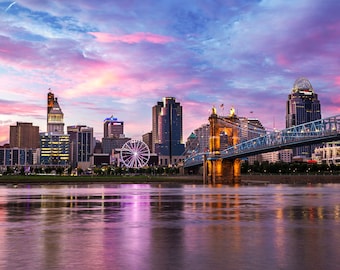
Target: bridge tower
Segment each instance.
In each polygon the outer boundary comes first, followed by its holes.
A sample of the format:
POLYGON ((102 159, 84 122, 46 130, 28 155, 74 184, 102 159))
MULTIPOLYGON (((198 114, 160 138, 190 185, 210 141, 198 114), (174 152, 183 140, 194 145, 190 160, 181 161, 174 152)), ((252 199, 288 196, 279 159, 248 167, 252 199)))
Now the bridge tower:
POLYGON ((239 158, 232 159, 222 159, 220 155, 221 148, 220 137, 220 133, 223 131, 228 137, 228 146, 232 146, 238 144, 239 140, 239 130, 238 125, 240 122, 233 109, 231 109, 229 116, 225 117, 221 117, 217 115, 215 108, 212 108, 212 113, 209 117, 210 127, 209 150, 210 154, 204 158, 203 166, 204 166, 203 173, 204 171, 204 181, 208 183, 214 184, 219 183, 229 183, 231 184, 240 182, 241 167, 239 158), (229 125, 226 123, 232 123, 229 125))

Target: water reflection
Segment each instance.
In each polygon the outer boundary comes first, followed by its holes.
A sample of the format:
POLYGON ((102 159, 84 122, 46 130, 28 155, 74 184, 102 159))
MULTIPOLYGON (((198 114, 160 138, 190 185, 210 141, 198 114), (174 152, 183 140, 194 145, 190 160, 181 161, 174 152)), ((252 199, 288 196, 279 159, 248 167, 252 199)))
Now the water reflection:
POLYGON ((336 252, 340 242, 340 232, 338 228, 340 221, 339 185, 332 185, 301 187, 278 185, 263 187, 243 187, 187 185, 170 184, 166 185, 133 184, 117 185, 52 186, 24 186, 16 188, 0 187, 0 269, 7 269, 187 269, 226 269, 251 269, 268 268, 275 269, 334 269, 340 261, 336 252))

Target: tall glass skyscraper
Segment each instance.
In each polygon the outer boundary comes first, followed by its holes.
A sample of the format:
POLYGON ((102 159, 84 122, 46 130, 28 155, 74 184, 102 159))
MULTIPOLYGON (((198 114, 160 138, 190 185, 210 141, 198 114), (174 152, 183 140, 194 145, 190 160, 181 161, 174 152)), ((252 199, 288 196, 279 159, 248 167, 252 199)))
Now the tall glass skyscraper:
MULTIPOLYGON (((291 92, 288 96, 288 99, 286 109, 286 128, 287 128, 315 120, 321 119, 321 109, 320 102, 317 95, 308 79, 304 78, 300 78, 295 81, 291 92)), ((298 147, 293 150, 293 156, 303 156, 310 157, 313 151, 316 146, 312 146, 298 147)))
POLYGON ((67 132, 70 138, 70 163, 74 168, 77 167, 80 162, 87 163, 85 162, 90 162, 90 158, 93 154, 94 145, 93 129, 92 127, 88 127, 84 125, 78 125, 74 126, 67 126, 67 132))
POLYGON ((162 102, 157 102, 157 105, 154 106, 152 110, 152 131, 153 147, 152 151, 159 156, 160 165, 169 165, 174 164, 179 161, 182 157, 185 148, 183 143, 183 139, 182 135, 183 131, 182 120, 182 107, 178 101, 177 103, 174 97, 165 97, 162 102))

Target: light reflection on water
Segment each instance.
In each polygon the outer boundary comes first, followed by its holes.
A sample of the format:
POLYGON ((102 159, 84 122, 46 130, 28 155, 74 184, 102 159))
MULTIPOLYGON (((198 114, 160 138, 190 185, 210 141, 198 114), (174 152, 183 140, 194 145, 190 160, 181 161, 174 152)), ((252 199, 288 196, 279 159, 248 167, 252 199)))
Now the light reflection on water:
POLYGON ((333 184, 310 186, 298 186, 278 185, 243 187, 166 184, 128 184, 118 185, 102 184, 104 185, 38 186, 0 187, 0 269, 189 269, 336 269, 340 263, 338 252, 340 245, 340 185, 333 184))

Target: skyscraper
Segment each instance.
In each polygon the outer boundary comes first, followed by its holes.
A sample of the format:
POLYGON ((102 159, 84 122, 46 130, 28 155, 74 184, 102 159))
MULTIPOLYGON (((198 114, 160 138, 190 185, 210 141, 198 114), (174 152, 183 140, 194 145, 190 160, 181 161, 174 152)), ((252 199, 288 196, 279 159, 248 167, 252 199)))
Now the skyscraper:
POLYGON ((55 98, 53 93, 49 92, 48 94, 47 101, 47 131, 48 133, 59 134, 64 134, 64 115, 59 105, 57 98, 55 98))
MULTIPOLYGON (((294 83, 291 94, 288 95, 288 99, 286 109, 286 128, 287 128, 315 120, 321 119, 321 109, 320 102, 317 95, 308 79, 304 78, 298 78, 294 83)), ((302 155, 310 158, 315 146, 311 146, 298 147, 293 149, 293 155, 298 156, 302 155)))
POLYGON ((56 99, 53 93, 49 92, 47 96, 47 133, 40 133, 40 146, 41 150, 40 157, 40 163, 46 165, 60 165, 64 166, 69 164, 69 156, 70 152, 69 145, 69 135, 64 134, 64 123, 63 119, 64 115, 58 103, 57 97, 56 99))
POLYGON ((39 127, 37 126, 33 126, 32 123, 18 122, 17 122, 16 126, 10 126, 10 147, 27 148, 39 148, 40 144, 39 131, 39 127))
POLYGON ((173 164, 177 162, 181 159, 184 152, 184 145, 182 142, 183 138, 182 137, 183 130, 182 123, 182 107, 178 101, 177 103, 174 97, 165 97, 162 102, 158 102, 152 109, 152 121, 153 152, 159 155, 160 165, 169 165, 173 164))

